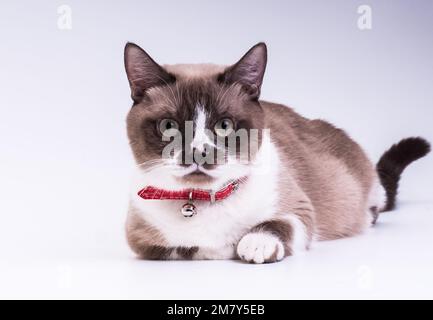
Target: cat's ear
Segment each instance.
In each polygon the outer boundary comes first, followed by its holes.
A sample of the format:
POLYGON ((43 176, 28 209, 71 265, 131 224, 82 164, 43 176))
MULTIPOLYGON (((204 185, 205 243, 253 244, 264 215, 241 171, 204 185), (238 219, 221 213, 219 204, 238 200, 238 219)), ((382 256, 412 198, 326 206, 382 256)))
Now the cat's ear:
POLYGON ((131 96, 134 101, 137 102, 141 101, 146 94, 147 90, 153 87, 165 85, 169 84, 175 81, 175 77, 167 72, 148 55, 144 50, 134 43, 127 43, 124 52, 124 62, 127 75, 131 90, 131 96))
POLYGON ((267 59, 267 48, 265 43, 259 43, 254 46, 235 64, 229 67, 219 76, 219 80, 227 84, 240 83, 242 86, 252 99, 258 99, 260 94, 261 87, 266 67, 267 59))

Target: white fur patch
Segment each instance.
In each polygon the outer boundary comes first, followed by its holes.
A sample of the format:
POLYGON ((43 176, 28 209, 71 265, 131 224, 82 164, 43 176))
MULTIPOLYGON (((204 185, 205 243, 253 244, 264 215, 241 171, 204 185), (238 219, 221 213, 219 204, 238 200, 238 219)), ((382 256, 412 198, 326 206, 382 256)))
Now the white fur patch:
POLYGON ((306 229, 304 223, 300 221, 298 217, 292 214, 291 214, 286 217, 286 218, 289 222, 293 228, 293 232, 291 245, 292 253, 293 255, 300 252, 305 251, 307 248, 308 239, 307 238, 306 229))
POLYGON ((206 248, 200 247, 198 251, 194 256, 195 261, 196 260, 219 260, 232 259, 236 257, 235 252, 234 248, 236 248, 232 245, 227 245, 227 246, 215 249, 216 248, 206 248))
POLYGON ((370 209, 370 208, 375 207, 377 208, 378 212, 381 212, 384 208, 386 204, 386 192, 382 185, 381 184, 378 177, 376 177, 373 183, 373 185, 369 195, 368 203, 367 208, 367 225, 371 225, 374 220, 374 218, 370 209))
POLYGON ((239 243, 237 247, 237 253, 241 259, 249 262, 253 262, 259 264, 269 261, 275 254, 276 261, 282 260, 284 257, 284 248, 282 243, 279 238, 268 232, 256 232, 254 233, 249 233, 244 236, 239 243))
POLYGON ((191 148, 196 148, 199 152, 204 151, 206 144, 215 147, 214 143, 207 134, 206 122, 207 116, 203 106, 199 104, 196 106, 195 115, 195 131, 193 139, 191 143, 191 148))

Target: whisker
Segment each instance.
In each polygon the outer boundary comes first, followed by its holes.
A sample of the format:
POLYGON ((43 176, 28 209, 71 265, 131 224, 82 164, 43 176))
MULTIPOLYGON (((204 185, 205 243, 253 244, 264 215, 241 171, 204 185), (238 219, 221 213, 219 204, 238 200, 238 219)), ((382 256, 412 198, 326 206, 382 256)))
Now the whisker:
POLYGON ((159 159, 154 159, 138 164, 137 163, 137 167, 144 171, 144 172, 148 172, 152 170, 166 166, 171 165, 171 164, 166 162, 166 161, 159 159))

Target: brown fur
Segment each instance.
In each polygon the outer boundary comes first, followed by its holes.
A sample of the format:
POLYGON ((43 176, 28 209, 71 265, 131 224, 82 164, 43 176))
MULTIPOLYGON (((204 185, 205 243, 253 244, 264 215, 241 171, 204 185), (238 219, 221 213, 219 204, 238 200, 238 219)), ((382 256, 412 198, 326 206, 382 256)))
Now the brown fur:
POLYGON ((189 247, 191 248, 183 247, 179 247, 176 249, 176 253, 181 257, 186 260, 191 260, 196 253, 198 252, 199 248, 197 247, 189 247))
POLYGON ((366 202, 371 189, 375 173, 373 165, 368 159, 360 147, 341 130, 322 120, 309 120, 299 115, 286 106, 265 102, 260 103, 266 114, 266 127, 271 128, 271 136, 279 148, 286 163, 285 170, 288 174, 282 174, 280 190, 288 189, 287 183, 287 177, 293 177, 300 189, 298 194, 283 194, 281 202, 281 212, 295 212, 306 224, 308 233, 311 238, 314 229, 320 239, 332 239, 354 235, 362 231, 366 223, 366 202), (296 205, 297 201, 305 201, 303 206, 296 205))
POLYGON ((377 169, 381 182, 385 189, 387 196, 386 204, 382 211, 388 211, 394 209, 396 204, 396 199, 400 177, 404 170, 408 165, 429 153, 431 148, 429 142, 420 137, 410 137, 402 140, 398 143, 394 145, 384 153, 377 164, 377 169))

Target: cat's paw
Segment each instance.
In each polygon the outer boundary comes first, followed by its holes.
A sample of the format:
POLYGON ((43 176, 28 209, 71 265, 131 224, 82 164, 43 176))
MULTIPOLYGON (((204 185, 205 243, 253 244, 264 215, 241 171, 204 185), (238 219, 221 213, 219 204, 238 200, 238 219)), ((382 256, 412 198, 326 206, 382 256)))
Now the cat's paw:
POLYGON ((283 243, 277 237, 272 234, 264 232, 256 232, 247 234, 239 241, 237 248, 237 253, 240 258, 245 261, 251 263, 255 263, 259 264, 264 263, 269 263, 279 261, 283 259, 285 254, 283 243))

